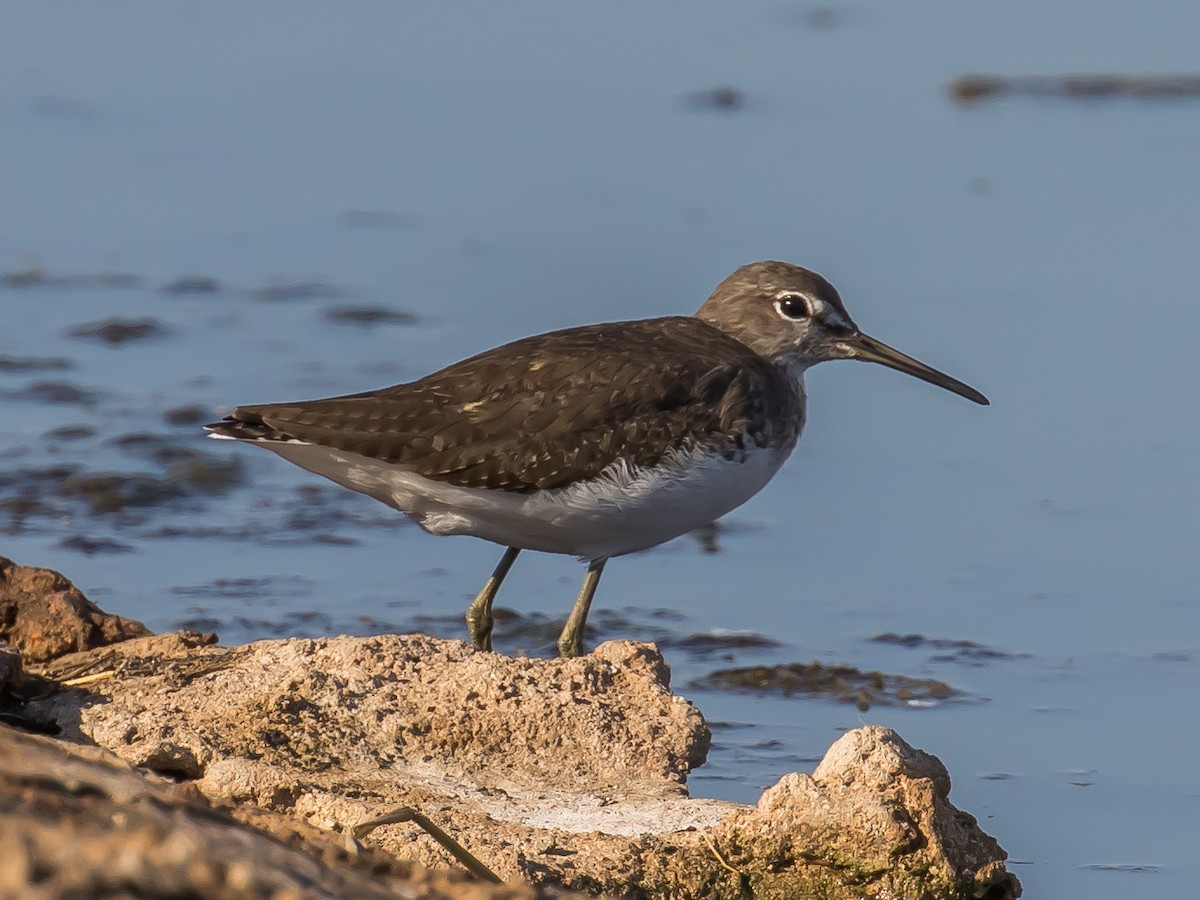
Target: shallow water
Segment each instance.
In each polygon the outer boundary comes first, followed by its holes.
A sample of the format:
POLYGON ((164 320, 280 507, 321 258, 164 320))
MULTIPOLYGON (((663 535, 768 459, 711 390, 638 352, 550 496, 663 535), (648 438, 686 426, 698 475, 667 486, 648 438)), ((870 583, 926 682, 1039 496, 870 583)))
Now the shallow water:
MULTIPOLYGON (((133 15, 90 5, 7 7, 0 39, 0 293, 1 500, 43 485, 0 516, 5 556, 62 570, 103 605, 160 629, 208 623, 226 640, 421 627, 449 634, 500 552, 472 539, 433 540, 377 504, 325 485, 265 453, 203 441, 194 425, 164 422, 167 409, 327 395, 406 380, 505 339, 578 322, 690 312, 731 268, 752 258, 779 257, 814 266, 833 280, 864 329, 976 386, 994 400, 987 410, 880 367, 838 364, 811 373, 809 430, 784 472, 715 534, 717 553, 693 537, 609 565, 597 601, 601 636, 662 637, 677 683, 717 724, 711 761, 691 779, 694 792, 749 801, 787 770, 808 768, 842 729, 880 721, 944 760, 956 780, 952 798, 1003 843, 1030 896, 1179 896, 1196 880, 1199 606, 1196 601, 1200 423, 1188 394, 1197 379, 1196 167, 1200 101, 1006 99, 963 108, 946 91, 961 73, 1189 72, 1200 8, 1175 0, 1146 15, 1132 3, 909 5, 560 4, 144 6, 133 15), (963 699, 920 709, 726 693, 686 687, 717 667, 817 661, 948 681, 963 699), (171 451, 243 459, 241 481, 194 482, 183 495, 95 514, 84 495, 60 497, 52 465, 146 474, 149 488, 172 482, 169 458, 114 439, 142 432, 171 435, 171 451), (758 631, 784 646, 700 653, 677 642, 716 629, 758 631), (113 317, 155 320, 165 333, 113 345, 69 330, 113 317), (870 640, 886 632, 979 643, 1000 656, 870 640), (45 437, 73 425, 93 435, 45 437), (346 315, 351 306, 393 313, 346 315)), ((572 560, 523 554, 499 601, 526 614, 565 615, 583 572, 572 560)), ((513 636, 509 649, 538 649, 537 638, 513 636)))

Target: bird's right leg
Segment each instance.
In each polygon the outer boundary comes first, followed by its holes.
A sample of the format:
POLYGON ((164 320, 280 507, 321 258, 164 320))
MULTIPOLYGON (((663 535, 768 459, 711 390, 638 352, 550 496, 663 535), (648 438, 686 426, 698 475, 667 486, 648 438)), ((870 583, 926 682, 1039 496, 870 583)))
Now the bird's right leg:
POLYGON ((492 650, 491 636, 493 628, 492 605, 500 586, 520 552, 519 548, 508 547, 503 557, 479 593, 467 609, 465 617, 469 634, 475 647, 484 650, 492 650))

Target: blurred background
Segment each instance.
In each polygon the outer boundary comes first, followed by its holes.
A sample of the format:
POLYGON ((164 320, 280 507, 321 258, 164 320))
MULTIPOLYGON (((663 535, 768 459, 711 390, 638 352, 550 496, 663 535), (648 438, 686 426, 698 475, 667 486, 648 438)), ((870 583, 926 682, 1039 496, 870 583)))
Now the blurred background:
MULTIPOLYGON (((1200 102, 1185 82, 1004 81, 1074 73, 1196 76, 1200 6, 1187 2, 733 4, 712 2, 509 3, 5 4, 0 29, 0 554, 61 570, 102 606, 157 628, 213 628, 225 640, 421 628, 462 637, 461 613, 501 553, 482 541, 429 538, 385 507, 322 482, 263 452, 204 441, 198 425, 239 403, 324 396, 405 381, 505 340, 578 323, 691 312, 732 268, 759 258, 790 259, 828 276, 863 329, 988 393, 987 409, 880 367, 836 363, 811 372, 809 428, 797 453, 771 486, 714 530, 611 564, 601 585, 592 640, 634 636, 661 641, 681 691, 713 721, 714 748, 692 792, 750 802, 788 770, 807 770, 841 730, 880 721, 946 762, 956 783, 951 798, 1001 841, 1030 897, 1181 896, 1197 879, 1198 793, 1200 418, 1196 417, 1200 102), (865 712, 835 697, 717 691, 699 681, 719 667, 815 661, 944 681, 955 693, 926 703, 882 702, 865 712)), ((498 600, 514 611, 502 651, 545 652, 538 624, 567 613, 583 571, 572 559, 524 554, 498 600)))

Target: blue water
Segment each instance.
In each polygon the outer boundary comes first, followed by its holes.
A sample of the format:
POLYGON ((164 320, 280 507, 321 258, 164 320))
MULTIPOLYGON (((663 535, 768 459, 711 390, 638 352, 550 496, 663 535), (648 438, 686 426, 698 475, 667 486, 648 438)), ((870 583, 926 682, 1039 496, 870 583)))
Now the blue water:
MULTIPOLYGON (((0 373, 4 392, 56 377, 104 392, 92 408, 1 399, 0 464, 17 468, 62 461, 138 469, 104 440, 133 431, 163 431, 162 410, 325 395, 406 380, 506 339, 578 323, 691 311, 735 265, 766 256, 801 262, 829 276, 864 329, 985 391, 994 403, 987 410, 880 367, 837 363, 812 372, 809 428, 795 457, 764 493, 736 512, 714 555, 689 538, 608 566, 597 604, 680 610, 679 630, 750 629, 773 635, 787 647, 736 661, 827 661, 946 679, 973 701, 920 710, 690 693, 720 727, 710 763, 691 779, 695 792, 747 801, 789 769, 808 768, 842 729, 881 721, 948 763, 956 802, 1002 842, 1030 897, 1182 896, 1197 879, 1200 585, 1200 422, 1190 395, 1197 380, 1200 100, 1080 102, 1016 97, 965 109, 948 100, 947 85, 959 73, 1190 72, 1200 5, 1115 2, 791 6, 694 2, 655 4, 6 4, 0 19, 0 271, 40 266, 53 278, 117 272, 139 276, 137 288, 58 283, 0 291, 0 354, 69 356, 68 372, 0 373), (113 315, 157 317, 172 334, 116 349, 63 336, 67 327, 113 315), (867 639, 887 631, 976 641, 1011 655, 975 666, 867 639), (419 324, 368 329, 329 323, 324 309, 370 303, 415 312, 419 324), (220 279, 219 294, 175 297, 158 288, 185 273, 220 279), (255 290, 310 281, 326 296, 269 303, 255 290), (706 109, 693 95, 727 85, 745 93, 741 109, 706 109), (46 429, 79 422, 99 431, 78 445, 43 440, 46 429)), ((313 479, 268 455, 195 440, 197 448, 242 454, 251 480, 242 489, 138 522, 66 515, 2 538, 0 553, 62 570, 105 606, 163 629, 209 615, 227 640, 391 626, 461 609, 500 555, 471 539, 435 540, 390 520, 386 508, 349 496, 322 505, 351 517, 327 528, 341 543, 287 542, 287 517, 313 479), (216 527, 249 523, 258 538, 151 538, 157 526, 216 527), (57 545, 72 533, 116 537, 134 551, 86 556, 57 545), (222 597, 205 588, 218 578, 274 578, 261 596, 222 597)), ((565 612, 583 571, 573 560, 523 555, 500 598, 521 611, 565 612)), ((668 652, 679 686, 722 663, 668 652)))

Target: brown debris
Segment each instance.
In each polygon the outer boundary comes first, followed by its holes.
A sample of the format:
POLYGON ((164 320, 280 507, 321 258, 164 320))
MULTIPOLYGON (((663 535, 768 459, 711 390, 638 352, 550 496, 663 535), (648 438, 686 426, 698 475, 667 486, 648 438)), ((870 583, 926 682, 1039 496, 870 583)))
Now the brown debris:
POLYGON ((44 662, 71 652, 86 650, 149 634, 148 629, 140 622, 103 612, 83 595, 68 579, 53 570, 21 566, 0 556, 0 639, 13 644, 28 663, 44 662))

